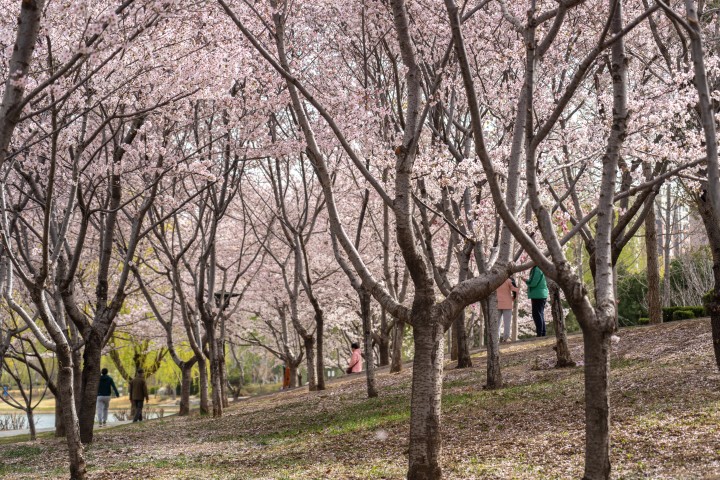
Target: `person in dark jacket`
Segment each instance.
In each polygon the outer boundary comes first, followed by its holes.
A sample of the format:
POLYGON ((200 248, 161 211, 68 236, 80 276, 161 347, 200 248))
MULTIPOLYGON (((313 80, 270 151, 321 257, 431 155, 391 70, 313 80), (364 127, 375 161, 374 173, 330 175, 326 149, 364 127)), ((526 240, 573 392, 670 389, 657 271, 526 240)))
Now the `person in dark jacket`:
POLYGON ((135 409, 135 414, 132 422, 143 421, 142 413, 143 407, 143 402, 149 402, 148 391, 146 381, 144 377, 144 369, 138 369, 135 377, 131 381, 129 385, 129 395, 131 403, 135 409))
POLYGON ((117 399, 119 397, 119 393, 112 378, 108 374, 108 368, 102 368, 98 388, 96 408, 98 422, 100 427, 105 426, 107 422, 110 401, 112 392, 113 390, 117 399))

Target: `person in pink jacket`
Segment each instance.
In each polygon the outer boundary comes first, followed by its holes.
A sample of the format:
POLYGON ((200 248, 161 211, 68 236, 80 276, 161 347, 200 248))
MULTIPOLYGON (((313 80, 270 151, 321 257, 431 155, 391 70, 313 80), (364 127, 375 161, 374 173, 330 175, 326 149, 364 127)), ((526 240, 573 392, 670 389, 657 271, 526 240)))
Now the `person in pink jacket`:
POLYGON ((515 286, 509 277, 496 291, 497 304, 497 308, 500 314, 502 320, 498 325, 498 337, 501 337, 501 328, 504 324, 504 334, 501 338, 501 341, 506 342, 510 337, 512 313, 514 298, 513 293, 519 292, 519 289, 515 286))
POLYGON ((352 354, 348 364, 347 373, 357 373, 362 372, 362 357, 359 344, 355 342, 351 344, 352 354))

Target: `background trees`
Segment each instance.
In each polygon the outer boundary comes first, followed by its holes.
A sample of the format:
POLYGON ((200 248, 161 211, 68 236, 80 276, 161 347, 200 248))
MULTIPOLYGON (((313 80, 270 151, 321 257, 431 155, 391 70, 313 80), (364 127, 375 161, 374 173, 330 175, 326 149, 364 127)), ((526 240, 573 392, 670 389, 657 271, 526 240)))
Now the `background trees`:
MULTIPOLYGON (((413 371, 408 478, 441 478, 441 397, 445 351, 463 368, 471 366, 468 308, 481 310, 487 347, 487 387, 503 388, 494 290, 511 275, 537 264, 559 288, 552 291, 559 365, 572 365, 563 329, 564 301, 583 331, 586 384, 586 478, 609 478, 610 341, 618 326, 645 316, 659 322, 660 301, 696 305, 711 286, 708 256, 682 252, 683 222, 695 216, 704 220, 713 265, 717 268, 717 156, 714 137, 716 67, 714 46, 701 43, 715 11, 695 13, 694 2, 483 1, 465 3, 413 1, 189 2, 127 0, 119 5, 22 2, 18 27, 6 19, 0 45, 10 61, 1 68, 4 85, 0 124, 1 283, 5 307, 13 316, 0 322, 0 358, 9 354, 43 377, 61 408, 74 478, 84 478, 83 444, 92 442, 94 403, 101 360, 113 350, 125 335, 166 348, 180 385, 180 414, 189 414, 192 379, 198 377, 200 412, 222 416, 231 389, 237 399, 247 371, 239 349, 263 350, 291 367, 293 387, 303 372, 311 390, 322 390, 331 365, 343 369, 343 347, 362 338, 368 366, 368 396, 380 395, 372 377, 376 363, 400 371, 405 328, 411 328, 413 371), (57 374, 27 353, 34 348, 54 352, 57 374), (647 265, 647 286, 635 274, 647 265)), ((716 327, 720 316, 711 295, 708 306, 716 327)))

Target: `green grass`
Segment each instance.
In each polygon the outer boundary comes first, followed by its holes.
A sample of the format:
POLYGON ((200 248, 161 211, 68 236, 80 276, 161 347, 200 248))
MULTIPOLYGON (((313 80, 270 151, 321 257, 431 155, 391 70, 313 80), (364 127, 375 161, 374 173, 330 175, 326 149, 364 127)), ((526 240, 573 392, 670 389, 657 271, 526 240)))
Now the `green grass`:
MULTIPOLYGON (((0 437, 0 446, 5 445, 21 443, 30 441, 30 434, 22 434, 20 435, 15 435, 7 437, 0 437)), ((54 437, 54 432, 50 431, 46 432, 37 433, 36 437, 38 440, 43 439, 49 439, 54 437)))
MULTIPOLYGON (((1 462, 0 463, 0 478, 5 475, 14 474, 23 474, 33 472, 33 470, 31 467, 19 465, 7 465, 1 462)), ((29 474, 27 478, 33 478, 29 474)))
POLYGON ((41 447, 33 445, 24 445, 20 444, 12 447, 7 447, 0 450, 0 458, 10 459, 25 458, 31 458, 36 456, 43 452, 43 450, 41 447))
POLYGON ((288 440, 296 441, 299 436, 311 434, 335 435, 339 436, 363 430, 371 430, 385 425, 407 421, 410 414, 406 398, 399 396, 382 396, 384 397, 367 399, 336 412, 329 412, 323 416, 313 415, 303 415, 302 422, 298 422, 298 428, 284 429, 248 438, 262 445, 267 445, 288 440))
POLYGON ((625 358, 611 357, 611 370, 623 369, 628 368, 643 368, 648 366, 652 363, 649 360, 633 358, 631 359, 625 358))

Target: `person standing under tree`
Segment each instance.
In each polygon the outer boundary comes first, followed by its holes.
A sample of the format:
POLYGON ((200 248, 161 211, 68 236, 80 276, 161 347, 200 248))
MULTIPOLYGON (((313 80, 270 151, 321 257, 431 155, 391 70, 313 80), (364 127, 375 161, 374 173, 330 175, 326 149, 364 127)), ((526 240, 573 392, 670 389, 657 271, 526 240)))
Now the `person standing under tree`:
POLYGON ((511 331, 512 312, 514 300, 514 294, 519 291, 510 278, 509 278, 496 290, 497 308, 502 319, 502 322, 498 322, 498 336, 502 342, 506 342, 510 339, 511 331), (500 335, 503 326, 504 324, 504 335, 500 335))
POLYGON ((347 371, 345 372, 349 374, 362 372, 362 357, 359 345, 356 341, 351 344, 352 353, 348 365, 347 371))
POLYGON ((135 414, 132 422, 142 421, 143 401, 149 402, 148 391, 143 368, 138 368, 136 375, 131 381, 129 387, 130 400, 135 410, 135 414))
POLYGON ((283 382, 281 390, 288 390, 290 387, 290 367, 286 365, 283 365, 283 382))
POLYGON ((106 426, 112 390, 113 392, 114 390, 116 398, 119 398, 119 393, 112 378, 108 374, 108 368, 102 368, 98 389, 96 408, 98 421, 100 427, 106 426))
POLYGON ((546 326, 544 316, 544 310, 548 295, 548 289, 544 273, 539 267, 535 266, 531 270, 529 278, 525 281, 528 287, 528 297, 532 303, 532 316, 535 324, 537 337, 542 337, 546 336, 546 326))

